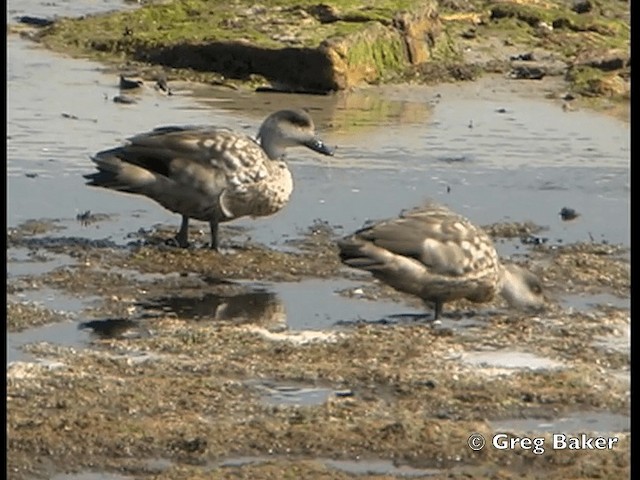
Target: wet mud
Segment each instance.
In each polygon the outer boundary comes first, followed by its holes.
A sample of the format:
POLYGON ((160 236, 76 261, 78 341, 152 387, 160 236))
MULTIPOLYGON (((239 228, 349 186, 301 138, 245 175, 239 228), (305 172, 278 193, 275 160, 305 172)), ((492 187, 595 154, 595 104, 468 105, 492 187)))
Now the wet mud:
MULTIPOLYGON (((348 279, 360 286, 349 288, 359 302, 393 301, 398 313, 419 307, 414 300, 339 267, 333 245, 334 232, 325 227, 320 235, 313 227, 297 243, 297 253, 252 246, 217 255, 205 248, 186 250, 148 245, 118 248, 49 241, 40 235, 36 252, 66 254, 78 262, 38 275, 24 275, 9 282, 12 294, 45 288, 80 298, 96 295, 101 301, 75 312, 56 312, 9 299, 10 332, 74 317, 78 328, 92 333, 83 343, 69 346, 48 342, 28 343, 21 348, 38 363, 14 362, 8 366, 8 389, 10 466, 18 478, 36 478, 50 471, 111 471, 134 478, 224 478, 231 473, 266 478, 293 475, 333 478, 394 478, 395 464, 411 468, 417 478, 492 477, 503 452, 492 449, 476 454, 465 443, 472 431, 491 436, 493 420, 541 418, 551 420, 580 412, 607 412, 628 418, 629 385, 611 372, 629 372, 629 350, 610 349, 593 339, 624 336, 629 323, 629 309, 603 305, 586 311, 571 311, 550 297, 546 311, 534 317, 507 310, 498 302, 480 307, 453 302, 443 324, 433 324, 427 314, 395 322, 393 317, 341 323, 315 334, 287 328, 287 310, 264 285, 322 277, 348 279), (261 461, 221 465, 222 459, 264 455, 261 461), (373 467, 356 471, 338 462, 356 458, 373 467), (307 397, 288 399, 286 386, 308 389, 307 397), (150 457, 167 461, 157 472, 148 466, 150 457), (281 396, 264 396, 275 381, 281 396), (192 309, 207 296, 206 308, 195 315, 192 309), (477 321, 467 328, 458 327, 467 317, 477 321), (252 285, 233 278, 255 278, 252 285), (320 397, 310 401, 313 390, 320 397)), ((541 273, 555 295, 574 291, 623 295, 629 290, 629 271, 624 249, 602 244, 581 244, 552 249, 541 247, 530 252, 537 263, 547 265, 541 273)), ((618 432, 622 442, 610 452, 550 452, 538 458, 526 451, 509 452, 510 472, 524 471, 533 460, 539 469, 561 475, 579 469, 623 475, 628 459, 628 433, 618 432)), ((28 249, 33 230, 29 224, 9 235, 9 247, 28 249)), ((513 431, 507 421, 499 430, 513 431)))

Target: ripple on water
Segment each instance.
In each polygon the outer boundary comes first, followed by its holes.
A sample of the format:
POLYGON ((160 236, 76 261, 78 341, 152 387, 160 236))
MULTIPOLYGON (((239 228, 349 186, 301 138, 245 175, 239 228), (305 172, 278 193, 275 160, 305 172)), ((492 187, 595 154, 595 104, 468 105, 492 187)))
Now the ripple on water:
POLYGON ((7 359, 7 363, 15 361, 34 361, 36 357, 23 351, 22 347, 29 344, 44 342, 60 345, 66 347, 71 347, 79 349, 88 347, 91 338, 90 333, 79 329, 77 322, 69 321, 65 321, 40 327, 32 328, 19 332, 8 332, 6 337, 7 359))
POLYGON ((9 295, 6 300, 13 301, 31 303, 41 307, 63 313, 77 314, 87 307, 91 306, 95 302, 99 302, 102 297, 89 295, 81 297, 71 295, 59 290, 45 287, 35 290, 26 290, 9 295))
POLYGON ((65 254, 58 254, 49 252, 43 253, 25 248, 12 248, 7 250, 7 279, 23 276, 32 275, 41 275, 63 266, 67 266, 75 264, 76 260, 65 254))
POLYGON ((50 477, 50 480, 133 480, 135 477, 109 473, 103 472, 82 472, 80 473, 75 473, 71 474, 65 473, 57 474, 50 477))
MULTIPOLYGON (((434 476, 443 472, 437 469, 417 468, 408 465, 396 464, 389 460, 374 458, 367 459, 349 460, 342 459, 338 460, 323 458, 308 459, 322 464, 331 469, 336 470, 352 475, 386 475, 395 477, 406 478, 422 476, 434 476)), ((231 457, 217 464, 222 467, 241 467, 247 465, 255 465, 275 460, 282 459, 282 457, 254 456, 231 457)))
POLYGON ((538 419, 534 418, 524 419, 507 419, 496 421, 491 421, 490 424, 494 431, 499 432, 511 431, 515 432, 534 433, 563 433, 567 434, 590 433, 618 433, 630 431, 630 417, 627 415, 615 414, 608 412, 574 412, 568 415, 551 419, 538 419))
MULTIPOLYGON (((569 122, 554 102, 519 98, 516 94, 499 90, 486 98, 477 98, 478 86, 403 87, 391 96, 375 95, 367 89, 327 96, 268 95, 227 91, 205 86, 198 87, 198 97, 176 95, 159 98, 146 94, 134 109, 122 109, 103 99, 105 93, 117 93, 117 77, 101 73, 99 64, 55 56, 50 52, 31 48, 26 41, 11 35, 8 39, 11 103, 6 127, 11 138, 7 152, 9 225, 38 217, 65 218, 82 210, 121 215, 116 220, 102 223, 100 233, 119 242, 129 232, 158 223, 178 226, 179 218, 148 200, 85 187, 81 174, 93 169, 88 156, 99 149, 113 146, 132 134, 163 124, 218 124, 254 133, 266 112, 281 107, 312 107, 325 141, 339 145, 337 157, 319 160, 310 152, 296 150, 290 157, 296 185, 290 204, 276 215, 262 220, 239 220, 233 224, 247 226, 254 240, 268 244, 282 244, 284 233, 307 227, 313 218, 320 218, 351 232, 367 219, 389 217, 430 197, 443 202, 482 225, 504 220, 529 221, 548 227, 548 237, 566 242, 594 239, 629 245, 629 151, 623 147, 629 143, 629 125, 590 111, 573 112, 569 122), (565 205, 583 214, 577 222, 562 222, 557 213, 565 205), (66 112, 82 119, 97 119, 97 123, 61 117, 66 112), (45 90, 48 108, 43 112, 39 100, 45 90), (497 108, 509 104, 509 116, 496 113, 497 108), (428 102, 437 91, 442 95, 435 107, 428 102), (137 218, 132 213, 142 205, 149 207, 137 218), (32 179, 22 176, 36 169, 41 175, 32 179), (389 194, 380 202, 380 185, 389 194), (442 158, 473 160, 443 162, 442 158)), ((78 235, 91 235, 96 232, 86 230, 78 235)))
POLYGON ((248 381, 247 384, 261 393, 262 400, 266 405, 287 406, 314 406, 323 404, 331 397, 336 395, 336 391, 330 388, 317 387, 310 385, 294 384, 262 380, 258 380, 248 381))
POLYGON ((620 331, 616 332, 618 334, 597 336, 594 338, 593 345, 606 351, 626 354, 630 354, 631 340, 631 329, 630 325, 626 325, 620 331))
POLYGON ((601 306, 610 306, 623 309, 630 309, 630 298, 621 298, 611 294, 603 293, 597 294, 578 293, 563 295, 560 302, 566 307, 581 311, 591 310, 596 307, 601 306))
POLYGON ((506 349, 504 350, 482 351, 473 351, 463 353, 461 359, 464 363, 483 369, 487 369, 499 373, 506 373, 518 370, 543 370, 564 368, 566 366, 561 362, 527 352, 506 349))
POLYGON ((178 318, 206 320, 212 321, 223 320, 262 325, 276 330, 286 328, 293 331, 325 330, 361 322, 370 322, 374 323, 386 320, 392 321, 393 314, 413 315, 412 319, 424 318, 426 312, 396 302, 380 300, 376 302, 339 295, 337 291, 359 287, 361 283, 340 279, 308 279, 298 282, 287 282, 268 284, 243 283, 250 290, 234 294, 221 294, 210 292, 204 292, 198 296, 185 296, 175 295, 150 300, 141 306, 150 314, 154 312, 175 313, 178 318))
POLYGON ((434 476, 443 473, 441 469, 430 469, 416 468, 406 465, 395 465, 392 461, 380 459, 344 460, 337 460, 327 459, 322 461, 327 467, 353 475, 387 475, 395 477, 405 477, 434 476))

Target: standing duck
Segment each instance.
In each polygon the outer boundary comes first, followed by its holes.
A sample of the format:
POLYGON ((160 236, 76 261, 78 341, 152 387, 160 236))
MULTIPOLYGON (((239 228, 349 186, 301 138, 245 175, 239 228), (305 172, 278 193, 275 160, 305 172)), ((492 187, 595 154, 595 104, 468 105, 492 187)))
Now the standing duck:
POLYGON ((218 224, 245 216, 258 217, 274 214, 285 206, 293 190, 292 176, 284 160, 285 151, 288 147, 303 146, 324 155, 333 155, 333 151, 316 136, 313 122, 309 114, 301 110, 282 110, 269 115, 261 125, 257 139, 221 127, 193 126, 184 127, 176 126, 160 127, 130 138, 125 145, 97 153, 92 159, 99 171, 85 176, 88 185, 107 188, 123 192, 147 196, 169 210, 182 215, 182 224, 175 239, 180 247, 188 247, 188 224, 190 218, 209 222, 211 231, 211 249, 218 249, 218 224))
POLYGON ((425 206, 402 212, 398 218, 383 221, 364 227, 353 234, 338 241, 341 261, 351 267, 369 271, 378 279, 397 290, 417 296, 426 303, 434 305, 434 320, 441 316, 444 303, 461 298, 480 303, 488 302, 498 293, 512 306, 518 308, 541 307, 544 301, 540 282, 532 273, 514 264, 502 264, 490 237, 480 228, 475 226, 467 219, 438 204, 429 203, 425 206))

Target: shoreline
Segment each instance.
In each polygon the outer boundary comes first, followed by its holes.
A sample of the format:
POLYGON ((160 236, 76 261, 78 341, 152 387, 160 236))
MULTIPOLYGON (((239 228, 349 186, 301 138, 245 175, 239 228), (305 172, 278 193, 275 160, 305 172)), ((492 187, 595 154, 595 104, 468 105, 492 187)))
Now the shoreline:
MULTIPOLYGON (((342 75, 346 79, 338 89, 359 88, 368 84, 387 86, 426 85, 473 82, 479 85, 497 80, 525 93, 532 90, 562 102, 564 111, 586 108, 602 111, 628 121, 630 104, 630 73, 628 9, 620 2, 605 2, 601 7, 587 6, 585 11, 569 9, 560 2, 549 2, 543 5, 533 1, 485 3, 479 0, 452 2, 438 9, 434 2, 418 9, 410 0, 405 1, 408 14, 395 13, 391 3, 380 10, 355 10, 348 0, 334 1, 320 9, 304 3, 287 9, 287 1, 274 0, 265 6, 251 6, 263 12, 263 18, 242 9, 242 3, 232 6, 214 5, 221 11, 214 15, 205 2, 194 0, 189 6, 203 17, 183 18, 180 1, 164 5, 151 3, 123 14, 114 12, 77 18, 61 18, 46 26, 10 25, 9 30, 24 36, 52 51, 99 61, 116 73, 135 72, 149 80, 161 74, 169 80, 185 80, 240 89, 266 88, 297 93, 321 91, 286 75, 315 65, 302 58, 296 60, 295 47, 323 53, 323 45, 358 42, 364 31, 373 31, 404 19, 407 38, 433 37, 432 44, 425 43, 430 53, 408 55, 417 47, 405 47, 407 58, 396 64, 375 64, 399 58, 400 52, 376 51, 377 33, 368 41, 373 50, 363 52, 362 65, 348 59, 327 59, 327 71, 309 77, 342 75), (260 49, 263 44, 274 55, 284 55, 280 60, 272 59, 276 72, 253 70, 229 72, 216 63, 208 63, 209 54, 194 52, 197 69, 189 66, 189 48, 202 49, 216 39, 219 15, 235 27, 220 31, 219 52, 210 59, 222 56, 240 62, 232 50, 239 48, 231 36, 225 53, 224 35, 248 36, 255 30, 261 34, 245 43, 248 64, 262 64, 260 49), (132 22, 137 24, 130 41, 117 36, 117 32, 132 22), (291 16, 290 36, 282 36, 283 23, 278 15, 291 16), (148 15, 164 21, 161 33, 154 22, 148 23, 148 15), (173 14, 181 18, 174 28, 168 26, 173 14), (104 41, 113 43, 109 50, 99 47, 104 41), (173 60, 176 48, 186 50, 173 60), (147 54, 151 63, 139 61, 147 54), (539 25, 554 24, 546 30, 539 25)), ((355 45, 341 47, 348 51, 357 49, 355 45)), ((381 39, 388 34, 380 30, 381 39)))

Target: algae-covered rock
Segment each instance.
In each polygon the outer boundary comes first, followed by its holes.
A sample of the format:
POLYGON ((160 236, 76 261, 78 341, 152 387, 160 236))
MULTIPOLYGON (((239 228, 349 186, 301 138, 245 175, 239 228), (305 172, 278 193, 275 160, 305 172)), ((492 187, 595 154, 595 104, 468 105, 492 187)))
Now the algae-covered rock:
MULTIPOLYGON (((627 99, 630 82, 630 3, 617 0, 590 1, 591 8, 572 8, 575 3, 564 0, 445 0, 373 0, 367 3, 348 0, 262 0, 147 0, 142 7, 133 10, 74 18, 63 18, 30 32, 9 27, 55 50, 118 64, 123 62, 143 69, 148 64, 165 66, 173 78, 227 85, 239 81, 262 83, 287 91, 325 92, 344 89, 363 83, 379 83, 400 80, 425 83, 474 79, 485 72, 511 73, 508 78, 529 79, 564 75, 570 66, 577 67, 565 77, 571 91, 577 95, 627 99), (536 51, 546 64, 535 70, 539 75, 513 75, 513 70, 523 70, 522 66, 513 65, 513 57, 528 51, 536 51)), ((531 72, 531 65, 526 64, 524 70, 531 72)))
POLYGON ((408 66, 426 61, 441 29, 435 0, 378 1, 365 3, 342 0, 319 4, 309 1, 294 2, 279 0, 268 1, 263 5, 248 1, 227 2, 219 0, 175 0, 167 3, 146 5, 134 11, 87 16, 79 19, 63 19, 41 32, 40 40, 54 49, 73 49, 84 54, 100 54, 106 59, 113 58, 146 62, 172 67, 219 74, 233 79, 248 79, 255 75, 261 75, 272 83, 295 89, 328 91, 347 88, 361 82, 376 82, 391 73, 399 73, 408 66))

